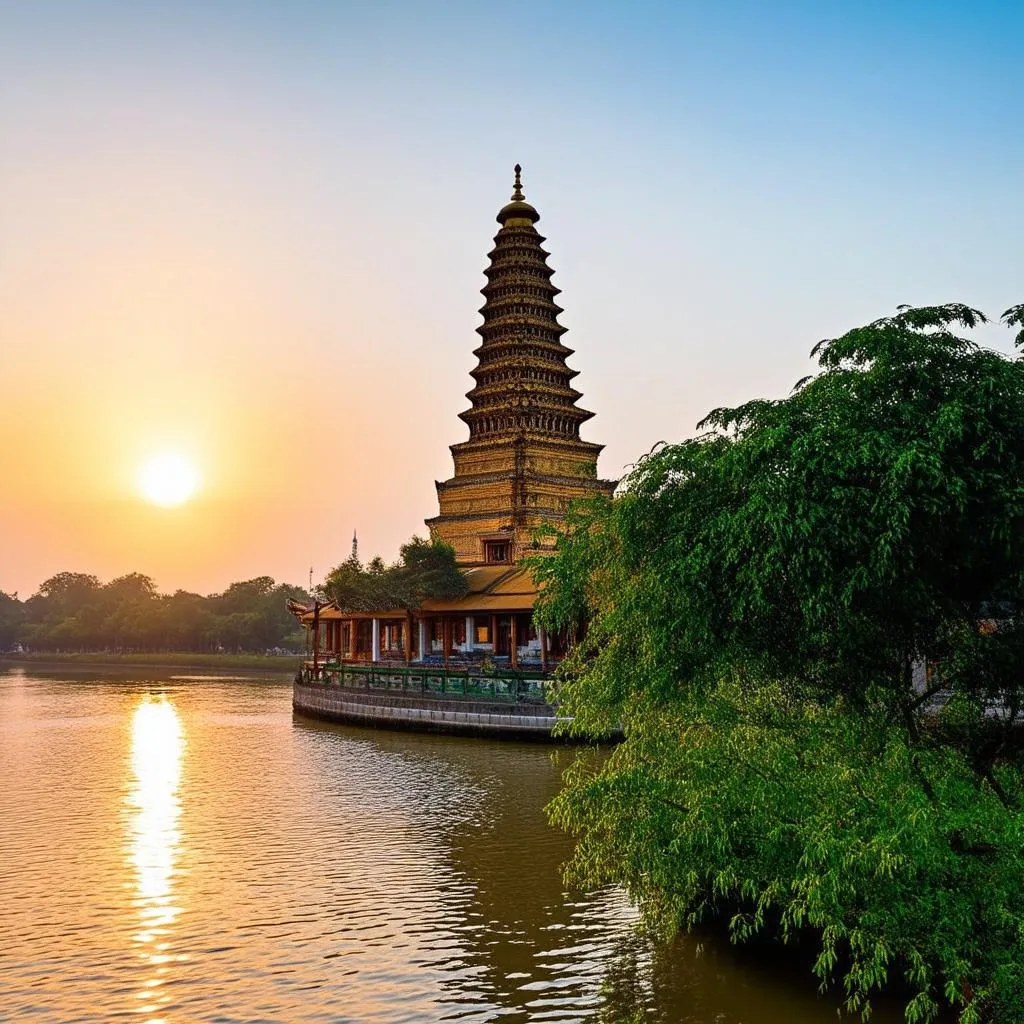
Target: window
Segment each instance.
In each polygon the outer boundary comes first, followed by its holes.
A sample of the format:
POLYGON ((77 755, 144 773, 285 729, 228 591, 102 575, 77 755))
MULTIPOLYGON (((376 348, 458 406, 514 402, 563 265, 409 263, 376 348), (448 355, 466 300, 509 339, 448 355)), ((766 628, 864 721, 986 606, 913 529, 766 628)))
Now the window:
POLYGON ((485 561, 489 564, 504 564, 510 562, 510 545, 508 541, 486 541, 484 546, 485 550, 485 561))

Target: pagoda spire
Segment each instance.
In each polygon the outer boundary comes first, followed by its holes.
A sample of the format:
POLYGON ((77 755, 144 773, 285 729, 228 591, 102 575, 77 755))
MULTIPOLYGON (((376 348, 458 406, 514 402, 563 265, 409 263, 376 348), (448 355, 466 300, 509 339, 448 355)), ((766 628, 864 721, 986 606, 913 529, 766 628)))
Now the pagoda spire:
POLYGON ((517 163, 514 168, 514 173, 515 177, 514 184, 514 189, 511 198, 514 201, 524 201, 526 196, 522 193, 521 178, 521 165, 517 163))
POLYGON ((509 440, 525 432, 570 440, 579 440, 579 427, 593 415, 575 404, 580 395, 570 384, 576 373, 565 362, 572 351, 559 340, 567 329, 557 322, 562 309, 554 300, 560 290, 552 283, 543 239, 534 226, 540 215, 525 199, 521 179, 522 166, 515 164, 512 198, 498 213, 497 220, 502 226, 494 240, 484 289, 483 324, 477 328, 483 342, 475 351, 479 364, 472 373, 477 385, 467 394, 472 407, 460 415, 470 428, 470 439, 492 436, 509 440))

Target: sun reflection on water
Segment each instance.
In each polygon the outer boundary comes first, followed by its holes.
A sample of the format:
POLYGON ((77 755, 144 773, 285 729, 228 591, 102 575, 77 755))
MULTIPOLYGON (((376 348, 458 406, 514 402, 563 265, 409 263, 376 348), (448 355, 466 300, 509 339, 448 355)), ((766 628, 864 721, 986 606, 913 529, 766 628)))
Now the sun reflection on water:
POLYGON ((138 912, 139 928, 132 940, 140 947, 138 954, 146 967, 146 978, 138 994, 141 1005, 135 1011, 147 1015, 153 1024, 163 1019, 157 1015, 170 998, 159 992, 173 958, 167 938, 170 927, 180 912, 174 897, 175 862, 181 838, 178 822, 180 811, 179 788, 185 739, 177 710, 167 698, 147 695, 136 708, 131 721, 131 766, 135 785, 126 799, 129 810, 129 859, 136 876, 135 906, 138 912))

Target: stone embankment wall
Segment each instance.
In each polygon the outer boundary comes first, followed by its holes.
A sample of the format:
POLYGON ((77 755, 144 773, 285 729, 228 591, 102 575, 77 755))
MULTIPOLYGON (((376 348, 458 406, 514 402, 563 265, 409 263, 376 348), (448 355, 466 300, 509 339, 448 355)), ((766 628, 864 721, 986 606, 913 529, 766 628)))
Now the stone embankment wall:
POLYGON ((383 728, 519 739, 547 742, 558 741, 551 733, 558 719, 553 706, 542 704, 503 703, 367 692, 336 686, 310 685, 297 682, 293 685, 293 708, 297 713, 317 718, 383 728))

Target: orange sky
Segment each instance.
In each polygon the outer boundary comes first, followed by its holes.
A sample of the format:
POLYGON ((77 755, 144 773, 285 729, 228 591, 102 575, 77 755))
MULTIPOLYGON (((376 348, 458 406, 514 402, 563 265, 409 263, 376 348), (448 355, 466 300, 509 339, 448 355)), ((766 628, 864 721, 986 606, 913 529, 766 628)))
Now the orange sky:
POLYGON ((711 407, 785 392, 806 372, 813 343, 910 302, 965 301, 997 314, 1022 296, 1021 86, 1013 33, 1001 22, 887 24, 813 5, 785 16, 745 8, 742 34, 725 9, 661 5, 518 5, 514 32, 503 9, 486 5, 196 4, 158 6, 42 0, 0 13, 0 589, 26 596, 55 571, 151 574, 160 589, 211 592, 256 574, 304 584, 311 564, 318 579, 346 555, 356 526, 364 554, 388 557, 437 510, 433 481, 451 475, 448 445, 467 436, 456 414, 465 408, 486 259, 517 160, 550 250, 583 406, 597 413, 583 436, 607 445, 599 470, 611 478, 657 441, 683 438, 711 407), (194 457, 205 484, 195 500, 174 510, 140 501, 133 481, 146 454, 171 448, 194 457), (950 148, 947 126, 954 114, 984 135, 984 146, 950 148), (965 66, 963 33, 976 35, 975 58, 965 66), (878 48, 886 31, 900 46, 878 48))

